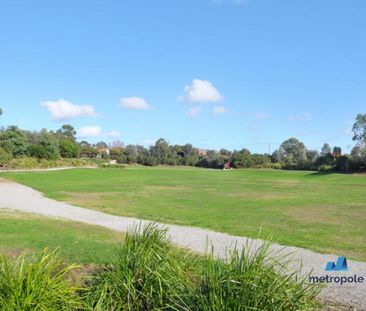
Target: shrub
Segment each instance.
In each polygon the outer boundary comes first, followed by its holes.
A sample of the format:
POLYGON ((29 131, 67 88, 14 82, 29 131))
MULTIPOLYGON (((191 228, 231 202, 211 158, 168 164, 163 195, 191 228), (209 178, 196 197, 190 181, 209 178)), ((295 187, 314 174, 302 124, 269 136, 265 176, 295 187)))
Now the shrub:
POLYGON ((77 294, 78 289, 70 285, 68 281, 68 276, 75 266, 64 266, 58 255, 57 251, 49 253, 45 251, 39 257, 27 258, 24 255, 19 257, 16 261, 11 262, 4 258, 0 259, 0 309, 5 311, 20 310, 28 311, 47 310, 76 310, 84 308, 84 304, 77 294))
POLYGON ((10 162, 9 166, 14 169, 33 169, 44 168, 67 167, 78 167, 94 165, 97 161, 85 159, 64 159, 54 160, 40 159, 29 157, 22 157, 14 159, 10 162))
POLYGON ((60 141, 59 145, 60 153, 61 157, 66 158, 76 158, 79 156, 80 152, 78 144, 72 141, 67 139, 64 139, 60 141))
POLYGON ((2 166, 8 164, 12 159, 12 155, 0 147, 0 166, 2 166))
POLYGON ((321 172, 330 172, 334 171, 334 167, 330 165, 328 165, 324 164, 320 166, 318 170, 321 172))

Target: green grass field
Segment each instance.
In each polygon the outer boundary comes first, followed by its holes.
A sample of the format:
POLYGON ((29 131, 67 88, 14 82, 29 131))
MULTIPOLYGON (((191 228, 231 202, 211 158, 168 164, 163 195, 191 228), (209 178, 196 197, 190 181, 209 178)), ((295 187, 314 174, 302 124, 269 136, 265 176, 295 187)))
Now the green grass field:
POLYGON ((97 226, 86 225, 79 223, 60 220, 56 220, 29 214, 17 213, 0 210, 0 255, 17 256, 24 252, 40 252, 47 248, 51 251, 58 247, 63 258, 67 261, 82 264, 110 262, 114 256, 114 250, 118 243, 123 241, 123 235, 97 226))
POLYGON ((299 246, 326 253, 333 253, 366 261, 366 176, 334 174, 320 174, 309 172, 263 170, 235 170, 227 171, 191 168, 157 168, 133 167, 125 169, 82 169, 52 172, 7 173, 2 176, 32 187, 43 192, 48 197, 73 203, 77 205, 117 215, 131 216, 171 223, 196 226, 248 237, 257 237, 259 232, 261 237, 273 236, 273 241, 288 245, 299 246))

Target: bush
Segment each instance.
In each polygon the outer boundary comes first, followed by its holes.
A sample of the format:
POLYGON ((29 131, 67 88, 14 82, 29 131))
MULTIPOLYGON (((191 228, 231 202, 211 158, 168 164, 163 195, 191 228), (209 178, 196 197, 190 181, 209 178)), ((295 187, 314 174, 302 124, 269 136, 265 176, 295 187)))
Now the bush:
POLYGON ((0 146, 0 166, 5 166, 3 165, 9 164, 9 163, 12 159, 13 158, 11 154, 7 152, 3 149, 0 146))
POLYGON ((324 164, 320 166, 318 170, 321 172, 330 172, 334 171, 334 167, 330 165, 328 165, 324 164))
POLYGON ((44 310, 76 310, 84 308, 84 304, 77 294, 78 288, 71 286, 68 280, 70 273, 77 266, 64 266, 62 261, 60 260, 57 252, 49 253, 45 251, 39 257, 27 258, 24 255, 19 257, 16 261, 11 262, 4 258, 0 258, 0 309, 5 311, 20 310, 27 310, 31 311, 44 310))
POLYGON ((67 139, 64 139, 60 141, 59 145, 60 153, 61 157, 66 158, 76 158, 79 156, 80 152, 78 144, 72 141, 67 139))
POLYGON ((67 167, 78 167, 94 165, 96 161, 84 159, 63 159, 55 160, 39 159, 31 157, 23 157, 17 158, 12 160, 9 164, 10 167, 14 169, 39 169, 46 168, 67 167))

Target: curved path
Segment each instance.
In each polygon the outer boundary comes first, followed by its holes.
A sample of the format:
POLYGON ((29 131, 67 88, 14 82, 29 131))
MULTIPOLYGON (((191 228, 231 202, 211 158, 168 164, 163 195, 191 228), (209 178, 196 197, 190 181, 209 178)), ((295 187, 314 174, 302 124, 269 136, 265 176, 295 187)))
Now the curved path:
MULTIPOLYGON (((116 216, 78 207, 46 198, 41 193, 22 185, 2 179, 0 179, 0 208, 11 209, 29 213, 36 213, 51 217, 56 217, 100 226, 114 230, 124 232, 137 224, 145 225, 151 222, 134 218, 116 216)), ((278 254, 289 254, 293 261, 293 267, 298 269, 302 265, 302 273, 309 273, 313 276, 329 276, 350 277, 356 275, 365 279, 363 283, 353 284, 328 284, 322 291, 320 295, 322 299, 328 302, 350 306, 357 310, 366 310, 366 263, 348 260, 349 272, 324 272, 327 261, 335 261, 338 256, 321 254, 301 248, 281 246, 273 243, 270 250, 278 254)), ((264 241, 245 238, 193 227, 173 225, 161 225, 168 229, 168 234, 172 242, 180 246, 185 247, 197 252, 206 252, 208 240, 215 250, 215 255, 219 258, 223 258, 228 250, 236 245, 240 248, 250 243, 253 248, 259 247, 264 241)))

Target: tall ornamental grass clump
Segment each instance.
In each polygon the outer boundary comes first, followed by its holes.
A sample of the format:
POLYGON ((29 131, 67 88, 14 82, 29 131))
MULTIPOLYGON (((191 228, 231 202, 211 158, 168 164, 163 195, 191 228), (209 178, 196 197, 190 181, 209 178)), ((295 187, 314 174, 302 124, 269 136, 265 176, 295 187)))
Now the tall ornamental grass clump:
POLYGON ((76 266, 65 266, 56 251, 49 253, 46 251, 39 256, 30 258, 23 255, 12 261, 5 258, 0 258, 0 310, 5 311, 34 311, 79 310, 84 309, 84 304, 77 293, 77 288, 71 285, 68 281, 68 275, 76 266))
POLYGON ((86 298, 91 309, 100 311, 113 310, 177 310, 216 311, 265 310, 287 311, 292 310, 315 310, 318 306, 315 299, 318 292, 318 288, 308 285, 305 278, 297 278, 297 272, 290 272, 286 264, 282 264, 277 260, 268 259, 269 251, 269 244, 265 243, 257 249, 245 248, 241 251, 235 249, 226 260, 216 260, 211 253, 204 256, 186 255, 172 246, 167 239, 166 232, 151 224, 142 230, 136 229, 127 235, 124 244, 119 247, 117 260, 94 279, 93 284, 86 298))
MULTIPOLYGON (((241 251, 237 250, 232 251, 226 261, 219 261, 214 259, 212 255, 206 256, 201 264, 197 293, 196 310, 209 311, 250 310, 274 310, 278 311, 297 310, 316 310, 318 305, 315 299, 318 293, 318 288, 310 285, 306 283, 306 278, 297 278, 297 272, 290 272, 286 264, 279 263, 279 260, 269 259, 269 243, 265 243, 257 249, 251 248, 245 248, 241 251)), ((285 260, 283 257, 281 263, 285 260)))
POLYGON ((183 253, 170 245, 167 240, 166 231, 160 229, 154 225, 150 225, 143 228, 135 228, 132 232, 127 234, 122 245, 118 248, 116 261, 96 277, 86 299, 93 310, 129 310, 133 311, 146 310, 191 310, 189 305, 193 289, 193 285, 188 273, 189 269, 189 262, 183 253))

